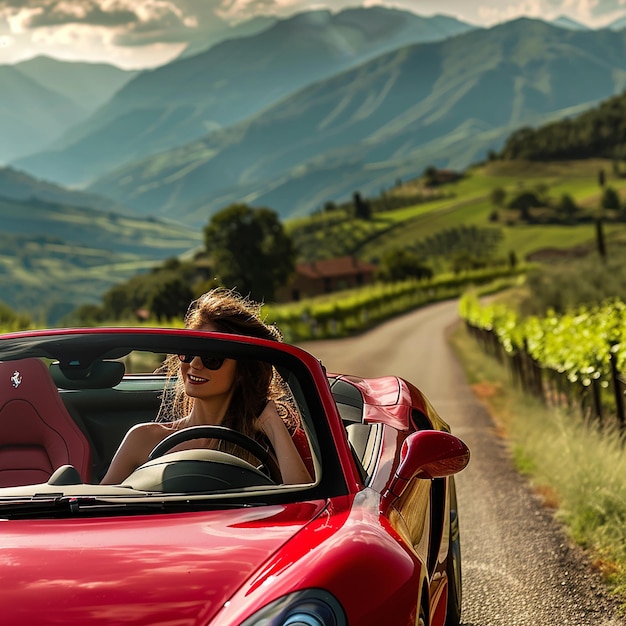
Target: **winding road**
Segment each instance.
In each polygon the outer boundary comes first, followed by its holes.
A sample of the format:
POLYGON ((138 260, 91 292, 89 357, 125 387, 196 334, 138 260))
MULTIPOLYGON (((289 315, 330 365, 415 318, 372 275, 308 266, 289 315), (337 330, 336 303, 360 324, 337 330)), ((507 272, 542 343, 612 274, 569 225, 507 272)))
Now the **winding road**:
POLYGON ((322 360, 328 371, 348 373, 370 377, 395 374, 410 380, 422 390, 455 433, 467 443, 472 453, 470 465, 457 477, 463 561, 463 604, 462 625, 467 626, 614 626, 626 624, 626 620, 617 613, 615 604, 607 594, 598 575, 590 566, 581 551, 572 544, 563 531, 514 469, 505 445, 495 434, 492 420, 484 405, 474 396, 463 371, 446 339, 447 333, 459 320, 456 300, 433 305, 392 320, 360 336, 346 339, 304 343, 303 347, 322 360))

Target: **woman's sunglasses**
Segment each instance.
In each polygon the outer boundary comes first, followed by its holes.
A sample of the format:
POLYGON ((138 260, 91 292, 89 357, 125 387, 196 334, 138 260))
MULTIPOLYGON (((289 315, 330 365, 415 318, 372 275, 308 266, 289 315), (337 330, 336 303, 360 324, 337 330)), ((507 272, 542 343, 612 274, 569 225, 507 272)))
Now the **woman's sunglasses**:
MULTIPOLYGON (((226 358, 221 357, 217 357, 198 355, 202 362, 205 368, 212 370, 217 370, 221 368, 226 358)), ((196 355, 188 354, 178 354, 180 361, 188 364, 192 362, 196 355)))

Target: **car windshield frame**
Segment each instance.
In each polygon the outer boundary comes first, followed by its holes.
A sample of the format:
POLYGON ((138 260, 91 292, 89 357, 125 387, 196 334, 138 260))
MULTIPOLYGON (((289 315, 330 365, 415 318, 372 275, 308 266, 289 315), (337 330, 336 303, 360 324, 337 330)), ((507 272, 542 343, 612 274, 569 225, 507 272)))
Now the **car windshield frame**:
POLYGON ((91 483, 68 485, 43 485, 0 488, 0 518, 3 506, 15 508, 19 501, 28 509, 28 501, 37 502, 37 507, 44 511, 43 500, 47 499, 61 516, 110 508, 131 508, 151 510, 155 501, 166 503, 173 511, 182 508, 205 508, 209 506, 251 506, 321 499, 348 494, 349 486, 340 452, 337 448, 337 432, 341 432, 342 425, 322 364, 306 351, 288 344, 218 332, 154 328, 116 328, 58 329, 11 333, 0 336, 0 361, 16 361, 34 357, 48 362, 56 372, 53 377, 61 393, 75 393, 87 389, 122 389, 129 386, 166 382, 165 374, 157 372, 130 372, 118 381, 119 365, 128 354, 136 352, 152 352, 161 356, 184 353, 205 353, 213 356, 236 359, 256 359, 271 363, 287 385, 297 404, 316 464, 316 476, 312 484, 253 487, 221 492, 183 493, 131 493, 118 487, 91 483), (67 498, 80 500, 80 506, 65 506, 67 498), (137 506, 140 501, 145 501, 146 507, 137 506))

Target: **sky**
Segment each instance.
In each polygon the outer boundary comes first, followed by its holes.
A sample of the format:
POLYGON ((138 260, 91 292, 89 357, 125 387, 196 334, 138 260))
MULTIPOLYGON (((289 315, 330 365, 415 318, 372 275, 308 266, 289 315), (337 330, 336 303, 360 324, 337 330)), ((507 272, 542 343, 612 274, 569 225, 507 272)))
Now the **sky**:
POLYGON ((233 25, 261 15, 285 17, 301 11, 324 8, 337 11, 347 7, 381 5, 408 10, 423 16, 446 14, 475 25, 489 27, 501 22, 523 16, 549 20, 563 15, 594 28, 598 28, 626 15, 626 0, 0 0, 0 64, 15 63, 41 54, 65 60, 110 63, 126 69, 137 69, 157 66, 174 59, 189 43, 211 40, 221 35, 233 25))

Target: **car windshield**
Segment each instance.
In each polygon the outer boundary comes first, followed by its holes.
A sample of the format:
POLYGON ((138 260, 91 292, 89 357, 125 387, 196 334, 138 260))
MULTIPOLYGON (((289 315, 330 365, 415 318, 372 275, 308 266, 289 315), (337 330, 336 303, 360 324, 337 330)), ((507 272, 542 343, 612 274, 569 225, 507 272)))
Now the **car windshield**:
POLYGON ((331 448, 327 423, 309 367, 283 347, 267 346, 271 342, 235 340, 213 333, 173 331, 125 332, 33 333, 0 342, 1 418, 6 427, 1 443, 0 502, 5 507, 33 506, 71 512, 71 506, 94 507, 146 504, 155 500, 179 506, 206 506, 208 502, 251 504, 301 496, 303 489, 314 495, 323 475, 324 455, 320 450, 331 448), (289 450, 293 447, 306 471, 291 480, 284 478, 280 447, 257 425, 268 412, 286 430, 289 450), (132 453, 139 458, 128 476, 112 475, 114 457, 122 454, 120 446, 137 431, 145 431, 149 446, 132 453), (215 406, 214 397, 228 397, 228 410, 220 424, 189 422, 195 406, 215 406), (264 375, 270 383, 259 404, 258 378, 264 375))

